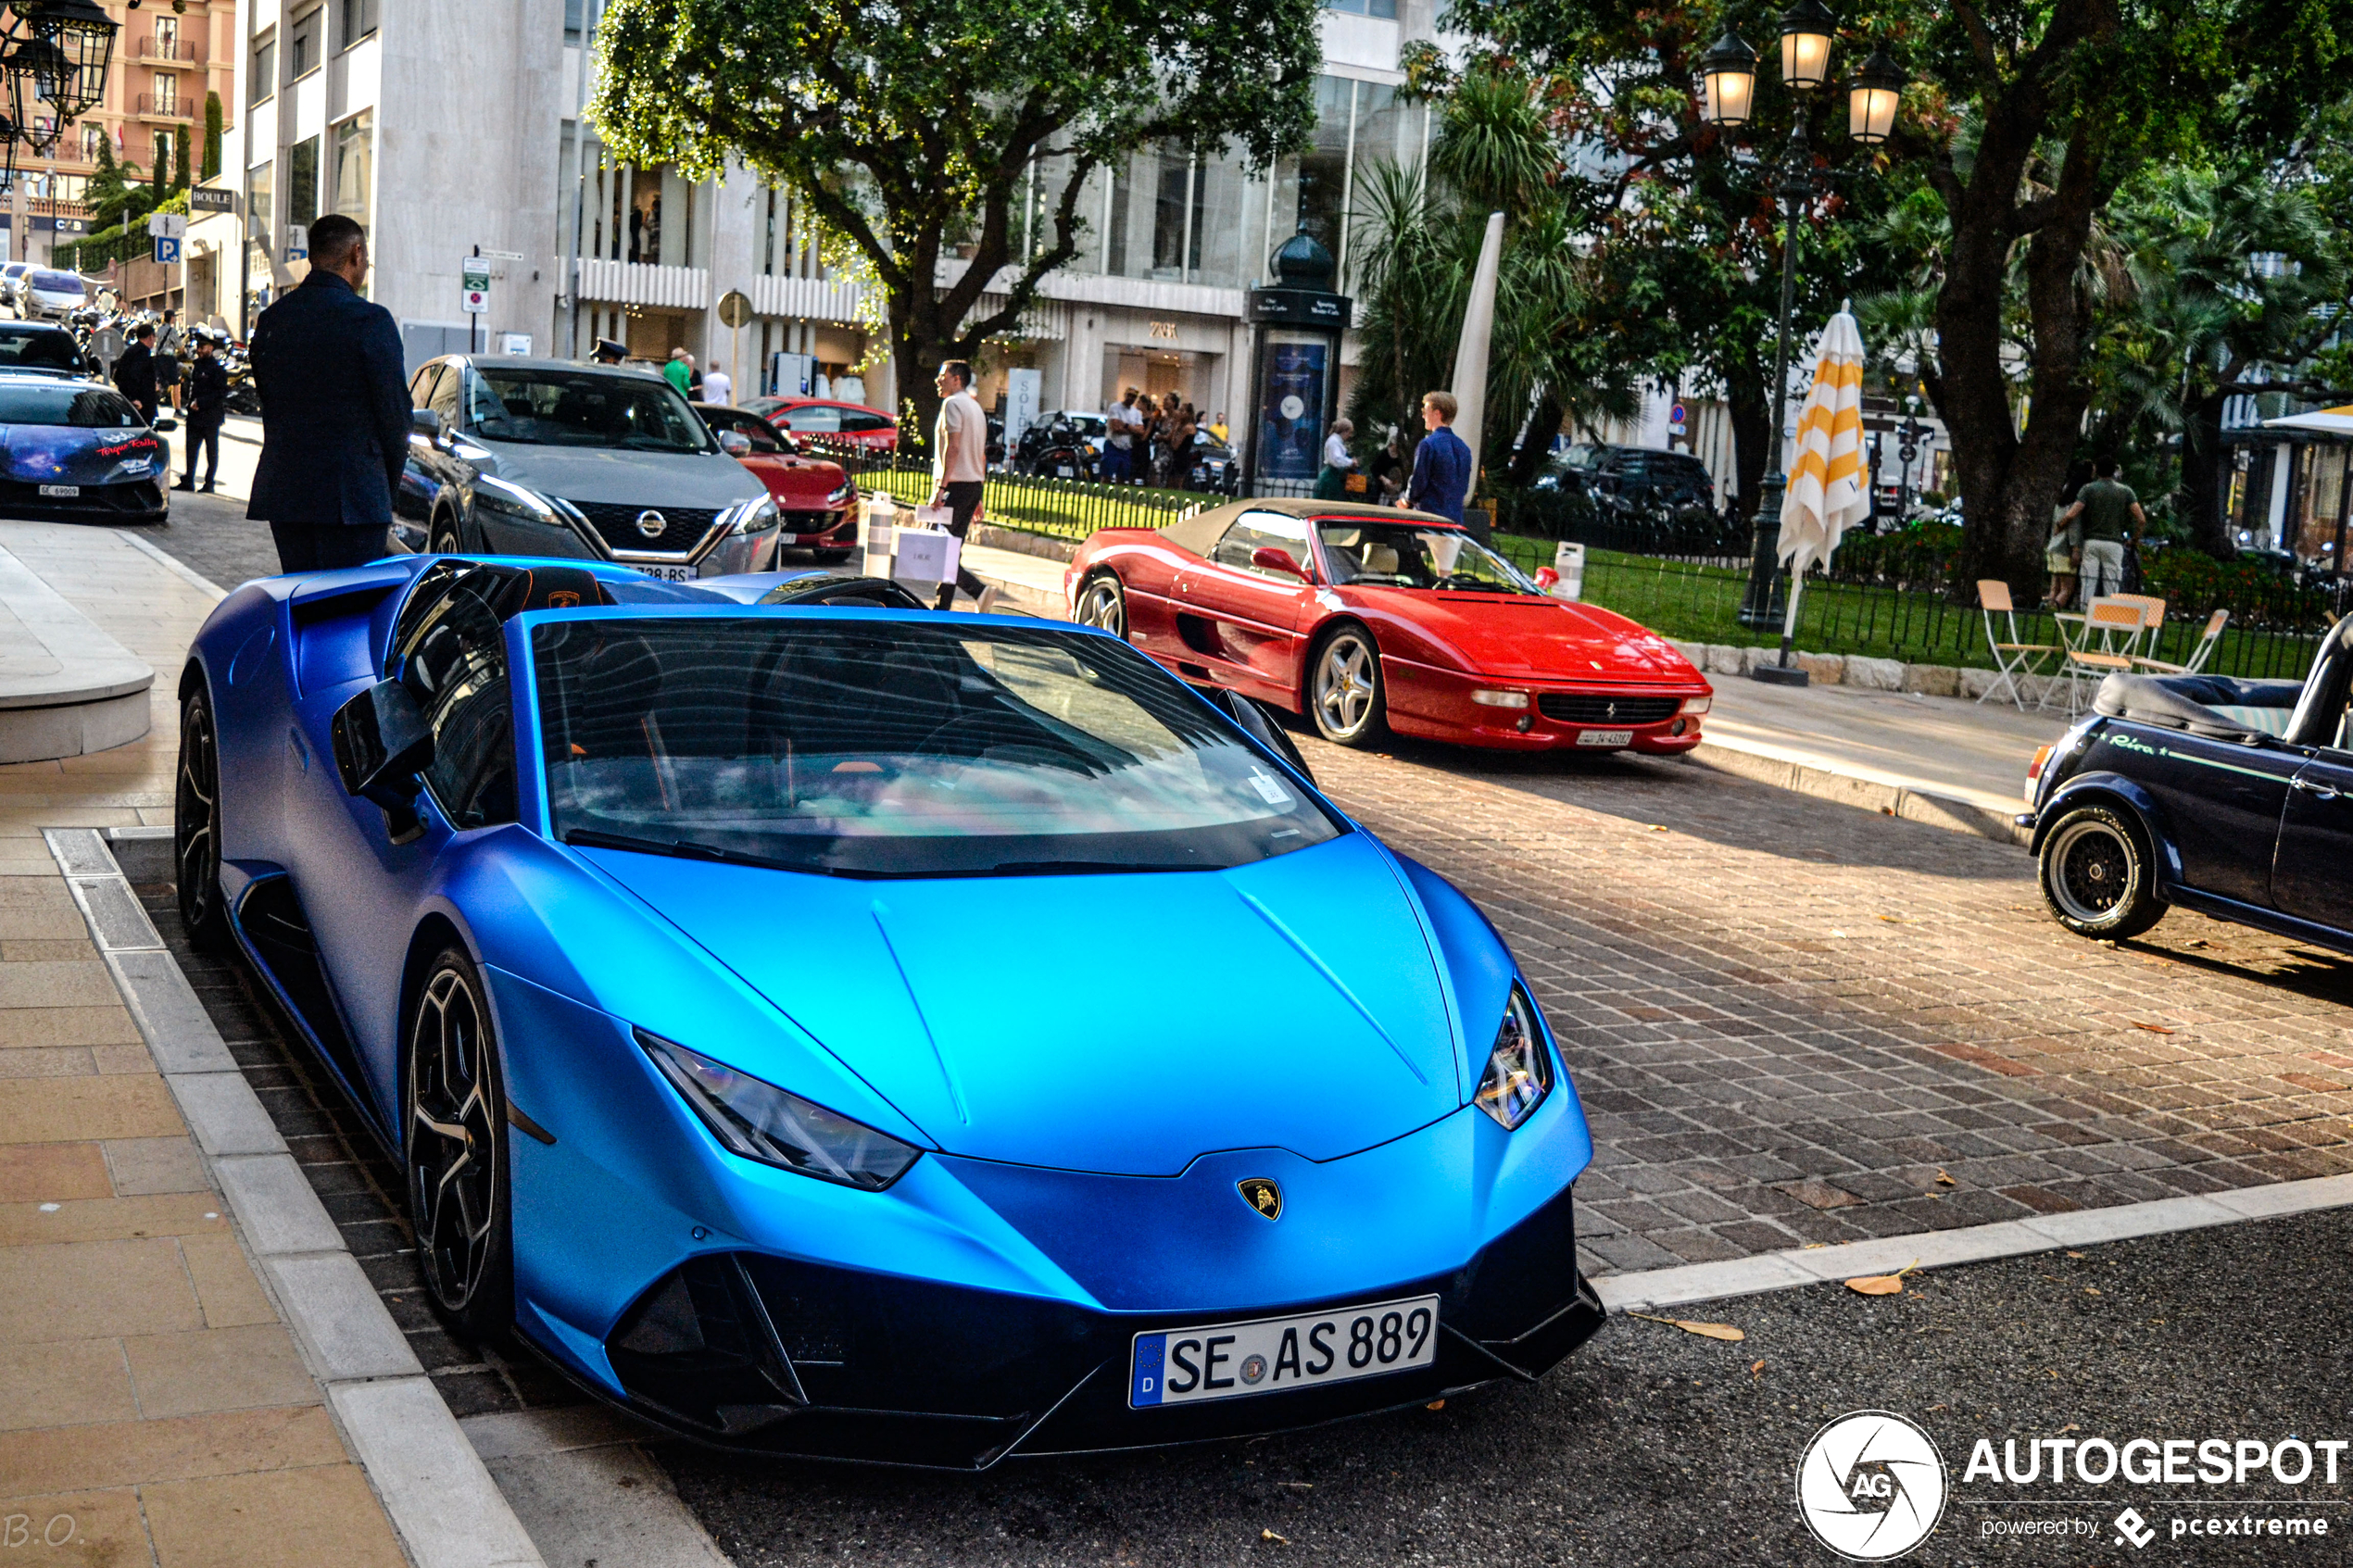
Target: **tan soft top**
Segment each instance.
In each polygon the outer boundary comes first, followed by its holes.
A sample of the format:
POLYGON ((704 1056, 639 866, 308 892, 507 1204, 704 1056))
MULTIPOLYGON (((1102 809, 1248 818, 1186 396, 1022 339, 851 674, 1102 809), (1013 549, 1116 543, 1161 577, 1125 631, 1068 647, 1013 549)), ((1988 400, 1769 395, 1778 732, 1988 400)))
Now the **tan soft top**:
POLYGON ((1269 511, 1298 518, 1351 519, 1381 522, 1409 522, 1418 526, 1459 530, 1462 525, 1439 516, 1394 508, 1307 498, 1276 497, 1232 502, 1196 514, 1156 531, 1165 539, 1196 555, 1206 556, 1233 521, 1247 510, 1269 511))

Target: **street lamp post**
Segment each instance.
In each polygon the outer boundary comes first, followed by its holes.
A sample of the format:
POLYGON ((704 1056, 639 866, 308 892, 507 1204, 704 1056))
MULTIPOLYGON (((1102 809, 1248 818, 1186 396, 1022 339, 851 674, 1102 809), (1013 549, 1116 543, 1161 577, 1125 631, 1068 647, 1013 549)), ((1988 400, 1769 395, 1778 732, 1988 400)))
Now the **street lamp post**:
MULTIPOLYGON (((1802 102, 1793 108, 1790 136, 1776 172, 1785 227, 1773 370, 1768 391, 1771 416, 1765 471, 1755 504, 1752 568, 1738 619, 1750 627, 1780 627, 1783 619, 1778 543, 1780 513, 1786 485, 1782 451, 1797 251, 1805 206, 1820 188, 1806 132, 1807 114, 1802 102)), ((1837 19, 1822 0, 1796 0, 1781 17, 1781 71, 1785 85, 1802 94, 1826 86, 1837 19)), ((1699 62, 1705 88, 1704 112, 1709 122, 1728 130, 1746 123, 1753 108, 1756 54, 1729 30, 1699 62)), ((1906 78, 1882 51, 1876 51, 1848 84, 1850 138, 1869 146, 1888 138, 1906 78)))

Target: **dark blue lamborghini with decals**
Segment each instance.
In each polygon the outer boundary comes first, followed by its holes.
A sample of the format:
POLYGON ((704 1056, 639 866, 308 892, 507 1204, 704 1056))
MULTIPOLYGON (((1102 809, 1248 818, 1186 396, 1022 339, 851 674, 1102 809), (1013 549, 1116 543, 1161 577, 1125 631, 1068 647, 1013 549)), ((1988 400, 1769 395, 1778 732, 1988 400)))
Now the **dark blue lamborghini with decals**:
POLYGON ((2120 940, 2145 932, 2173 905, 2337 949, 2353 952, 2353 617, 2348 616, 2325 637, 2306 681, 2245 681, 2214 675, 2109 676, 2099 690, 2093 714, 2036 757, 2026 785, 2032 809, 2018 820, 2032 829, 2045 900, 2062 925, 2088 938, 2120 940))
POLYGON ((57 328, 0 322, 0 517, 35 521, 159 522, 167 516, 169 496, 163 482, 170 462, 167 446, 130 401, 106 383, 83 376, 71 335, 57 328))

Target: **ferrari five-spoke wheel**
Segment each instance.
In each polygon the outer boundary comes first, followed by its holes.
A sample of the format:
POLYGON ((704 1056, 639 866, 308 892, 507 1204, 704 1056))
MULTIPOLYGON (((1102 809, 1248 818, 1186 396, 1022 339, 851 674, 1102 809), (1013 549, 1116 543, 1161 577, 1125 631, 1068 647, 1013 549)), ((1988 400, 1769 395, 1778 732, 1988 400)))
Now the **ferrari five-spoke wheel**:
POLYGON ((464 953, 449 948, 435 958, 419 992, 408 1027, 406 1162, 419 1257, 434 1305, 476 1338, 502 1334, 512 1320, 505 1107, 487 996, 473 964, 464 953))
POLYGON ((2106 940, 2120 940, 2140 935, 2157 922, 2166 910, 2153 891, 2150 858, 2137 828, 2110 808, 2088 805, 2065 816, 2045 839, 2040 859, 2040 883, 2045 900, 2061 924, 2077 935, 2106 940))
POLYGON ((217 948, 226 946, 229 932, 220 883, 219 773, 216 733, 207 694, 201 687, 182 701, 180 759, 175 794, 174 839, 177 899, 182 923, 191 940, 201 947, 217 948))
POLYGON ((1320 646, 1312 662, 1309 710, 1319 733, 1327 740, 1345 746, 1364 746, 1378 738, 1384 730, 1384 706, 1378 652, 1370 633, 1353 626, 1338 632, 1320 646))
POLYGON ((1108 571, 1093 574, 1082 586, 1076 603, 1076 620, 1082 624, 1104 630, 1124 639, 1126 633, 1126 615, 1123 587, 1118 578, 1108 571))

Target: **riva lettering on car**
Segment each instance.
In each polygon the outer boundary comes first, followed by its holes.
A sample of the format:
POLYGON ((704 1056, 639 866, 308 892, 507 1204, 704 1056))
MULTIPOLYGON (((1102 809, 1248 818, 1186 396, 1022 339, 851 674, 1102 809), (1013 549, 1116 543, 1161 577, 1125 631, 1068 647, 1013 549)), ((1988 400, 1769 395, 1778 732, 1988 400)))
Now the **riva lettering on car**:
POLYGON ((1319 1376, 1330 1370, 1335 1361, 1334 1348, 1327 1342, 1327 1336, 1335 1332, 1336 1324, 1324 1321, 1315 1325, 1309 1336, 1310 1346, 1321 1358, 1320 1362, 1312 1362, 1306 1370, 1310 1375, 1319 1376))
POLYGON ((1189 1393, 1200 1386, 1201 1371, 1188 1356, 1188 1351, 1200 1351, 1201 1342, 1195 1339, 1182 1339, 1169 1347, 1169 1358, 1172 1363, 1180 1368, 1186 1375, 1184 1382, 1169 1379, 1164 1386, 1169 1393, 1189 1393))
POLYGON ((1234 1386, 1235 1379, 1229 1376, 1221 1379, 1214 1375, 1218 1366, 1231 1358, 1222 1348, 1233 1344, 1237 1336, 1227 1335, 1211 1336, 1207 1341, 1203 1365, 1203 1388, 1219 1388, 1234 1386))

